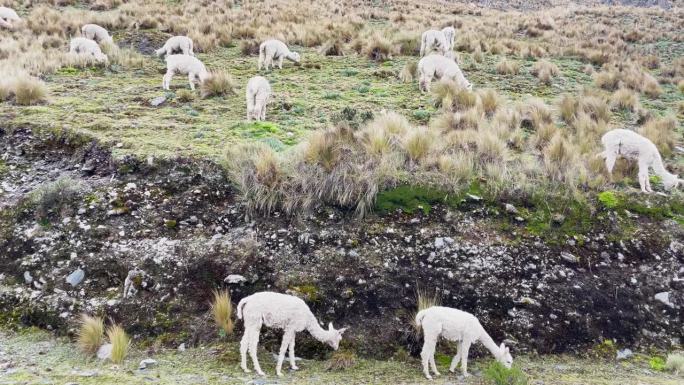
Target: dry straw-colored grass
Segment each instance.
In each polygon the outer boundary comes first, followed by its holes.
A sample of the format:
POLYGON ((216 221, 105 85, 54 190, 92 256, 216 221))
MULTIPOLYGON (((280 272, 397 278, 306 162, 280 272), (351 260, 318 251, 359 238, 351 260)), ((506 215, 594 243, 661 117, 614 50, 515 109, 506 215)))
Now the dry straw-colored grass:
POLYGON ((211 304, 211 311, 216 325, 227 335, 232 334, 234 327, 232 316, 232 305, 231 298, 228 292, 224 290, 225 291, 214 291, 213 296, 213 300, 211 304))
POLYGON ((103 343, 104 339, 104 323, 102 318, 98 317, 92 317, 83 313, 77 334, 77 343, 82 352, 89 354, 95 354, 103 343))
POLYGON ((112 346, 111 354, 110 358, 113 363, 118 364, 122 364, 128 354, 130 347, 130 339, 123 328, 120 326, 115 324, 107 328, 107 332, 106 332, 109 342, 112 346))

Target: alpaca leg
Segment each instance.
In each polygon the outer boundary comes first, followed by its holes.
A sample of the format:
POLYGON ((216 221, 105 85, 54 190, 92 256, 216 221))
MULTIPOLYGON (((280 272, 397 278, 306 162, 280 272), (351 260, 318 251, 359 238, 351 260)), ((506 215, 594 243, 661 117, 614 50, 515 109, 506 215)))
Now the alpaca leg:
POLYGON ((253 97, 249 96, 247 99, 247 120, 250 121, 252 120, 253 113, 254 107, 254 102, 253 97))
POLYGON ((460 343, 459 344, 457 347, 457 353, 453 358, 450 367, 450 372, 455 372, 456 368, 457 367, 461 356, 460 343))
POLYGON ((191 90, 195 90, 195 83, 194 75, 193 73, 189 73, 188 76, 188 78, 191 90))
POLYGON ((278 63, 279 69, 282 69, 284 58, 284 56, 280 56, 278 60, 278 63))
POLYGON ((607 149, 606 159, 605 160, 607 170, 612 179, 612 173, 616 160, 616 156, 614 152, 609 152, 607 149))
POLYGON ((265 58, 264 57, 264 53, 260 51, 258 62, 258 70, 261 70, 263 65, 264 65, 265 58))
POLYGON ((294 353, 295 345, 295 335, 293 334, 291 340, 289 344, 289 354, 290 368, 293 370, 297 370, 299 369, 296 364, 295 359, 295 351, 294 353))
POLYGON ((251 372, 247 366, 247 352, 249 347, 250 337, 250 329, 246 329, 241 340, 240 345, 241 364, 241 368, 247 373, 251 372))
POLYGON ((259 324, 252 330, 249 349, 250 355, 252 359, 255 371, 260 375, 265 375, 261 368, 258 360, 257 351, 259 339, 261 324, 259 324))
POLYGON ((467 372, 467 362, 469 350, 471 343, 469 342, 462 342, 461 345, 461 349, 460 347, 459 352, 461 355, 461 366, 462 372, 464 377, 468 377, 469 375, 467 372))
POLYGON ((650 192, 648 186, 649 180, 648 169, 648 165, 642 162, 639 162, 638 166, 639 166, 638 176, 641 189, 642 192, 646 192, 646 193, 650 192))
POLYGON ((434 354, 430 356, 430 358, 429 363, 432 370, 435 375, 435 376, 439 376, 440 374, 437 369, 436 364, 434 357, 434 354))
POLYGON ((170 83, 172 79, 174 73, 169 71, 169 72, 166 73, 163 78, 163 89, 166 90, 170 90, 170 83))
POLYGON ((282 366, 284 359, 285 354, 292 338, 293 332, 289 331, 286 331, 283 336, 277 362, 276 371, 277 376, 282 376, 282 366))
POLYGON ((421 353, 422 366, 424 375, 427 379, 432 380, 432 377, 429 372, 428 367, 431 355, 434 355, 436 340, 429 338, 426 336, 423 338, 425 339, 423 347, 421 353))

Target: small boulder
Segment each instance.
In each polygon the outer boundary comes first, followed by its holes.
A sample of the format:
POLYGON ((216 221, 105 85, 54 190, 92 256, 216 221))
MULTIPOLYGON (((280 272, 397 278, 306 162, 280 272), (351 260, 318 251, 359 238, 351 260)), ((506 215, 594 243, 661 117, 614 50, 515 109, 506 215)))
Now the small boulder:
POLYGON ((224 278, 224 282, 230 284, 236 284, 241 283, 247 281, 245 277, 241 275, 235 274, 231 274, 224 278))
POLYGON ((566 262, 571 264, 575 264, 579 263, 579 258, 572 254, 564 251, 560 253, 560 255, 561 259, 566 262))
POLYGON ((100 347, 97 352, 97 358, 101 360, 106 360, 111 358, 112 348, 112 344, 105 344, 101 346, 100 347))
POLYGON ((155 360, 150 358, 146 358, 139 363, 139 369, 146 369, 152 367, 157 366, 158 362, 155 360))
POLYGON ((161 105, 166 102, 167 98, 164 96, 161 96, 154 98, 149 101, 150 105, 154 107, 157 107, 161 105))
POLYGON ((77 286, 79 284, 83 281, 85 274, 85 272, 80 268, 79 268, 73 272, 66 277, 66 282, 68 283, 73 287, 77 286))

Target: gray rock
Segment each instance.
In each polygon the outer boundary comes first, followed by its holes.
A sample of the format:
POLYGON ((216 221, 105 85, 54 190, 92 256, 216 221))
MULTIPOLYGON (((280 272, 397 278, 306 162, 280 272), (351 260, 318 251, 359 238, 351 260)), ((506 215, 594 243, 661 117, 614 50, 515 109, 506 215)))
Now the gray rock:
POLYGON ((181 343, 178 347, 177 350, 180 352, 184 352, 186 350, 186 346, 185 343, 181 343))
POLYGON ((23 276, 26 284, 31 284, 33 282, 33 278, 30 272, 29 271, 25 271, 23 276))
POLYGON ((68 283, 73 287, 77 286, 79 284, 83 281, 85 274, 85 272, 81 269, 79 268, 73 272, 68 276, 67 275, 66 282, 68 283))
POLYGON ((235 274, 231 274, 224 278, 224 282, 227 283, 232 284, 236 284, 247 281, 245 277, 241 275, 235 274))
POLYGON ((672 308, 675 308, 675 305, 671 302, 669 298, 670 296, 670 292, 661 292, 654 295, 655 299, 672 308))
POLYGON ((629 348, 617 351, 617 355, 616 356, 617 360, 624 360, 629 358, 633 356, 633 352, 629 348))
POLYGON ((436 249, 440 249, 444 247, 445 245, 445 243, 444 238, 440 237, 436 237, 434 241, 434 245, 436 249))
POLYGON ((154 98, 149 101, 150 105, 154 107, 157 107, 161 105, 166 102, 167 98, 164 96, 161 96, 154 98))
POLYGON ((111 358, 112 346, 112 344, 104 344, 98 349, 96 357, 101 360, 106 360, 110 358, 111 358))
POLYGON ((152 367, 157 366, 158 362, 155 360, 150 358, 146 358, 139 363, 139 369, 146 369, 152 367))
POLYGON ((564 251, 560 253, 560 256, 563 261, 573 264, 575 264, 579 263, 579 258, 572 254, 564 251))
POLYGON ((505 206, 506 213, 507 212, 513 214, 518 214, 518 209, 517 211, 516 207, 511 204, 506 203, 505 206))

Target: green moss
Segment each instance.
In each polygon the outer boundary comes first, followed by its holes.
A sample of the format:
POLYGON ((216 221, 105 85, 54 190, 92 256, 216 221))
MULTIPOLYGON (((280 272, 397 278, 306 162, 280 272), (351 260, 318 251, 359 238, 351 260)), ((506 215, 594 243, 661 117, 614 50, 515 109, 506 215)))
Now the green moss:
POLYGON ((605 191, 598 194, 598 200, 602 203, 604 207, 611 209, 612 209, 616 208, 619 204, 619 202, 617 197, 615 193, 611 191, 605 191))
POLYGON ((168 220, 164 220, 164 226, 169 229, 173 229, 176 228, 177 224, 177 221, 172 219, 166 219, 168 220))
POLYGON ((662 357, 656 356, 649 359, 649 367, 653 370, 661 372, 665 370, 666 366, 666 362, 662 357))
POLYGON ((411 186, 405 185, 379 193, 376 199, 376 210, 381 213, 387 213, 399 210, 408 214, 413 214, 419 209, 426 215, 430 213, 433 205, 443 203, 452 206, 457 206, 460 201, 458 196, 441 191, 432 188, 419 186, 411 186))
POLYGON ((313 302, 317 302, 322 298, 320 291, 318 287, 312 284, 305 284, 303 285, 299 285, 290 287, 290 291, 291 290, 300 294, 308 301, 313 302))

